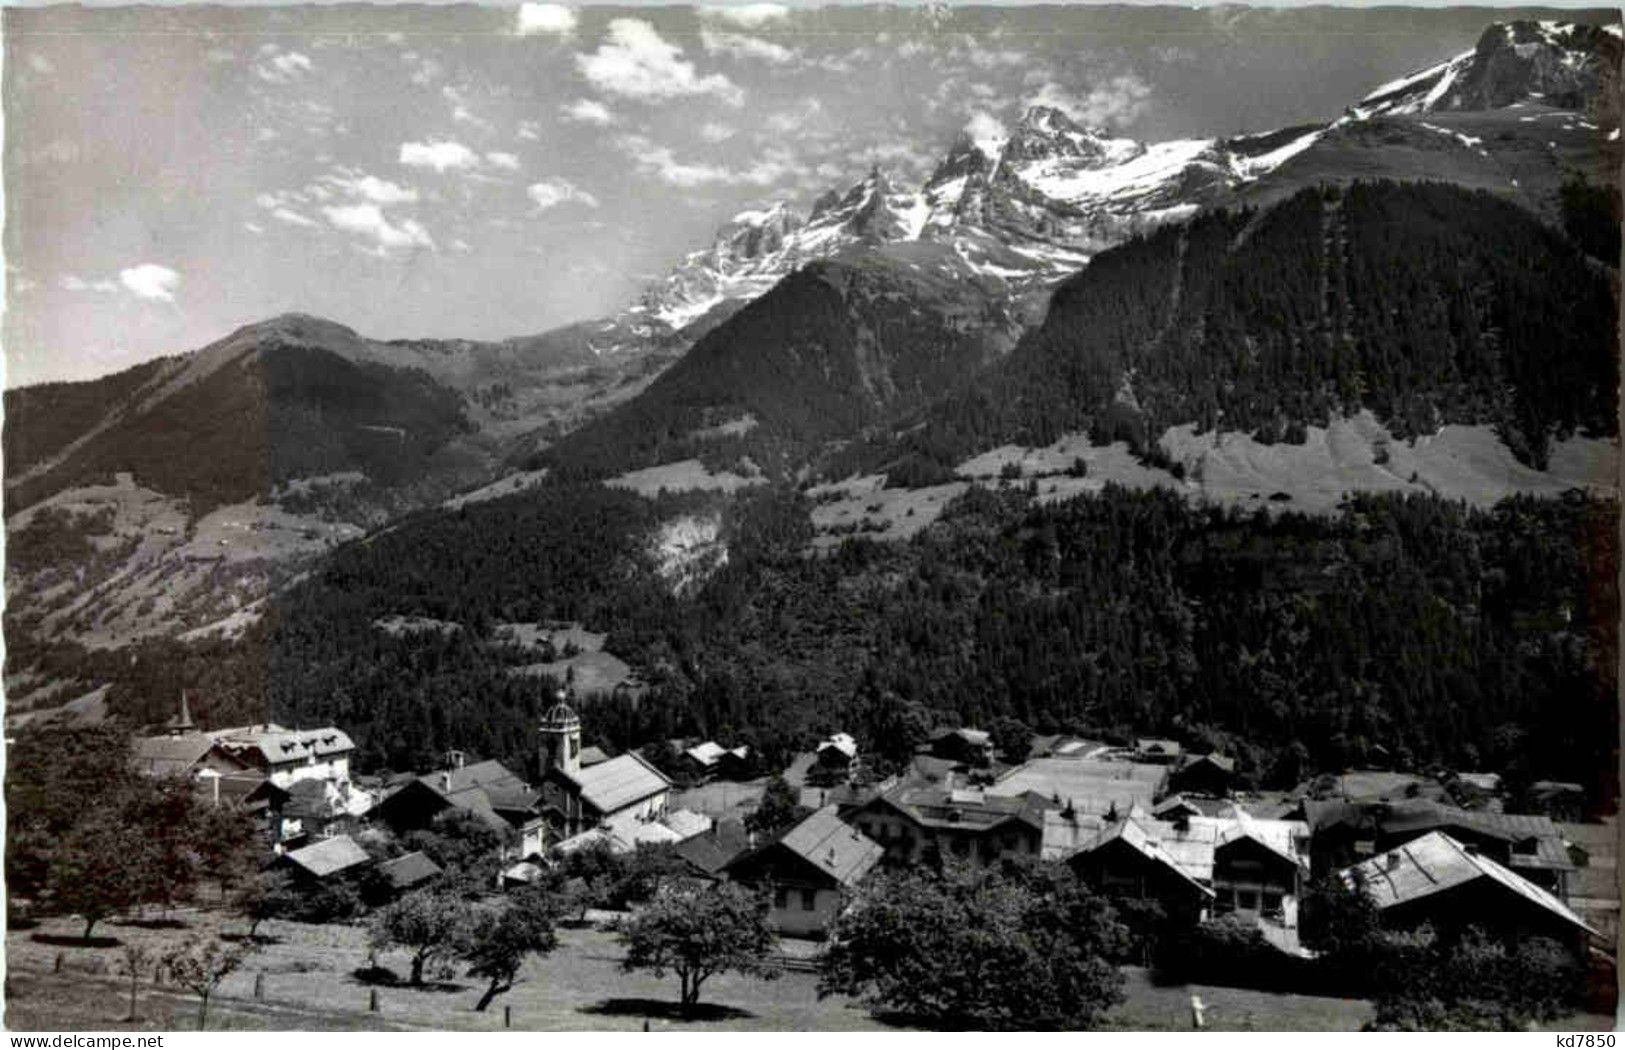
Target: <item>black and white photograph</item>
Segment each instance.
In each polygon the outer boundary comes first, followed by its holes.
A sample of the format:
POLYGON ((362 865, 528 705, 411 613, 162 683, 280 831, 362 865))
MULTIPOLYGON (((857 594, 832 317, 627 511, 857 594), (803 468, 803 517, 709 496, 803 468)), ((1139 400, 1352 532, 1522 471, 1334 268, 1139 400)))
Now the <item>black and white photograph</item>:
POLYGON ((833 1032, 1373 1033, 1446 1032, 1612 1033, 1619 1021, 1621 10, 1607 7, 895 2, 302 4, 2 5, 5 1029, 40 1033, 833 1032))

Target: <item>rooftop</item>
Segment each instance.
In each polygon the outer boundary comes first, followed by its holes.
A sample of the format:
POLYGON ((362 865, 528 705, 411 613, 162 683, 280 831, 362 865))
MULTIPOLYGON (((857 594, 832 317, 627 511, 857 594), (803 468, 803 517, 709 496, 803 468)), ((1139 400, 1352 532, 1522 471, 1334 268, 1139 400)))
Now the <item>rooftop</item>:
POLYGON ((614 758, 582 769, 573 778, 580 787, 581 797, 601 813, 609 814, 670 788, 672 782, 633 751, 614 758))
POLYGON ((284 854, 286 860, 317 878, 324 878, 372 862, 370 857, 350 836, 336 836, 284 854))
POLYGON ((777 843, 829 874, 844 886, 853 885, 871 870, 880 860, 884 852, 882 847, 839 819, 835 807, 828 806, 816 811, 783 835, 777 843))
POLYGON ((1344 877, 1352 885, 1363 884, 1380 910, 1411 903, 1481 879, 1489 879, 1525 900, 1577 928, 1596 933, 1557 897, 1487 857, 1474 853, 1449 835, 1434 831, 1344 871, 1344 877))

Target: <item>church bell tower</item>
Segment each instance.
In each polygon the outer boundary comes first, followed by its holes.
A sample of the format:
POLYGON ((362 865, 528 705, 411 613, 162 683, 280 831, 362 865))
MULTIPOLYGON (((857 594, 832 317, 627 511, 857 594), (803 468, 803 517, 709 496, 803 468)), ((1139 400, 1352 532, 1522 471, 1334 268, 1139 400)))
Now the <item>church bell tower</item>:
POLYGON ((561 692, 557 703, 544 715, 539 728, 540 773, 544 777, 554 768, 574 778, 580 773, 581 731, 580 719, 574 710, 564 702, 565 694, 561 692))

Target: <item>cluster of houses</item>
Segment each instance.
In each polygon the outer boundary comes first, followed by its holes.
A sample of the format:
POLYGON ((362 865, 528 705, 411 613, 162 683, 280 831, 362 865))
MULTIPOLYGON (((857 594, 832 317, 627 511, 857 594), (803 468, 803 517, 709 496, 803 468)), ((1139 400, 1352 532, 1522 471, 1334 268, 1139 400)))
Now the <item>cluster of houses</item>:
MULTIPOLYGON (((399 777, 370 790, 350 779, 351 740, 339 729, 292 730, 270 724, 201 732, 183 709, 164 734, 137 740, 134 759, 148 773, 189 775, 206 800, 264 815, 282 863, 318 882, 374 863, 351 835, 364 824, 404 832, 429 827, 442 813, 458 810, 502 833, 506 885, 533 881, 554 856, 601 842, 621 854, 645 845, 671 846, 695 876, 758 887, 772 898, 772 921, 784 934, 817 936, 826 929, 847 893, 883 866, 951 860, 982 868, 1009 860, 1058 860, 1111 896, 1156 902, 1173 921, 1196 924, 1227 914, 1255 925, 1273 945, 1298 953, 1299 900, 1311 878, 1332 872, 1367 889, 1386 920, 1400 926, 1472 921, 1513 934, 1539 932, 1583 951, 1613 942, 1618 914, 1582 917, 1570 906, 1570 890, 1588 858, 1549 817, 1460 807, 1406 774, 1370 773, 1323 779, 1312 791, 1242 795, 1235 791, 1235 763, 1220 754, 1185 754, 1175 741, 1146 739, 1122 748, 1069 737, 1035 737, 1028 760, 1001 768, 988 733, 963 727, 938 732, 904 773, 876 784, 853 783, 861 762, 854 738, 840 732, 821 742, 786 774, 801 790, 811 814, 777 835, 757 838, 734 816, 672 807, 673 781, 635 752, 612 757, 582 743, 582 719, 561 697, 539 724, 536 777, 530 780, 493 761, 469 763, 455 751, 442 769, 399 777)), ((698 779, 728 774, 749 752, 706 742, 683 750, 698 779)), ((390 884, 405 890, 439 874, 421 853, 377 865, 390 884)))

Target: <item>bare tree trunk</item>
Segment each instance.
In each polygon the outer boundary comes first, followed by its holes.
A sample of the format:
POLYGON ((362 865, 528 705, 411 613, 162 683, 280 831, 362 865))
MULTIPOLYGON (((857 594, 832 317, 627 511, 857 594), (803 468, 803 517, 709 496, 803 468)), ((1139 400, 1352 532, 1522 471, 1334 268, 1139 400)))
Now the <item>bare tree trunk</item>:
POLYGON ((129 1003, 129 1019, 133 1021, 137 1019, 137 994, 139 977, 136 969, 132 967, 130 986, 129 1003))
POLYGON ((198 1018, 198 1030, 202 1031, 206 1029, 206 1022, 209 996, 206 991, 200 994, 200 1008, 198 1018))
POLYGON ((499 978, 492 978, 489 986, 475 1006, 476 1012, 484 1012, 496 996, 507 989, 509 985, 502 984, 499 978))

